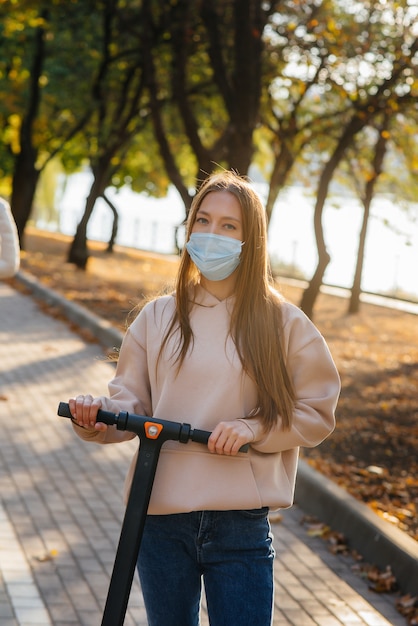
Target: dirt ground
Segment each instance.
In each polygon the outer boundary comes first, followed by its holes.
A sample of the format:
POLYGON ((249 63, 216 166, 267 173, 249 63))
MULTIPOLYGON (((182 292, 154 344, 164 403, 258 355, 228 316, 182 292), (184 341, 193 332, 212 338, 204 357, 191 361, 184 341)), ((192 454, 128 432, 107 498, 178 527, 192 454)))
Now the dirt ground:
MULTIPOLYGON (((360 313, 353 316, 346 315, 348 301, 340 297, 321 294, 315 308, 315 323, 326 338, 342 378, 342 392, 337 412, 337 429, 321 446, 312 450, 303 450, 302 455, 314 467, 371 507, 376 513, 418 540, 418 419, 418 317, 414 315, 378 306, 362 304, 360 313)), ((26 249, 22 254, 22 269, 34 275, 44 284, 124 329, 129 311, 144 299, 169 287, 175 275, 178 262, 177 258, 117 247, 112 255, 106 254, 104 244, 90 242, 91 257, 85 272, 65 262, 70 240, 65 236, 29 230, 26 237, 26 249)), ((299 304, 302 288, 283 284, 282 291, 289 300, 299 304)))

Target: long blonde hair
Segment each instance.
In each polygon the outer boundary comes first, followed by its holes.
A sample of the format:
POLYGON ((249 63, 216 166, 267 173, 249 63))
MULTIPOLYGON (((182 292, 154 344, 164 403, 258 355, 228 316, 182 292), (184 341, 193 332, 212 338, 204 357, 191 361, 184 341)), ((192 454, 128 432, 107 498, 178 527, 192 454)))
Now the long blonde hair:
MULTIPOLYGON (((272 429, 280 415, 284 430, 291 427, 295 395, 292 383, 286 368, 286 359, 284 348, 281 297, 273 288, 267 253, 267 231, 265 210, 259 197, 246 180, 232 172, 225 171, 212 175, 203 182, 192 202, 186 225, 186 242, 190 237, 197 212, 205 196, 210 193, 226 191, 234 195, 241 205, 244 244, 242 248, 235 289, 235 302, 231 317, 230 331, 244 370, 254 381, 257 388, 260 418, 266 432, 272 429)), ((189 317, 190 308, 193 304, 191 294, 199 279, 199 273, 185 248, 182 254, 176 282, 176 311, 163 339, 160 355, 169 338, 178 330, 180 331, 177 355, 177 363, 180 368, 193 338, 189 317)))

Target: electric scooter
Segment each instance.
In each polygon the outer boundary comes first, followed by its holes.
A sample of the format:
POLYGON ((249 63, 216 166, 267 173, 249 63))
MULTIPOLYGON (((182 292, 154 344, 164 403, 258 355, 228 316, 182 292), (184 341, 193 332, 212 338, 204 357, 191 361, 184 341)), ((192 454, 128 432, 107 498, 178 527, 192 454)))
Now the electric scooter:
MULTIPOLYGON (((123 412, 117 414, 99 409, 96 421, 115 426, 118 430, 134 432, 139 438, 140 442, 137 460, 123 522, 102 620, 101 626, 123 626, 146 518, 161 447, 167 440, 178 441, 184 444, 190 441, 207 444, 211 432, 191 428, 190 424, 174 422, 123 412)), ((68 403, 60 402, 58 409, 58 416, 72 418, 68 403)), ((240 447, 240 452, 247 452, 249 444, 240 447)))

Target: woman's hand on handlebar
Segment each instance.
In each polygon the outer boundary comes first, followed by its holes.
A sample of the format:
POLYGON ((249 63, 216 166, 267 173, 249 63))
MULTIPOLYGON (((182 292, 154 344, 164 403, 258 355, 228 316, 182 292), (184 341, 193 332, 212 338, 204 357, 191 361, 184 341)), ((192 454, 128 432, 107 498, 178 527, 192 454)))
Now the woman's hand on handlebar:
POLYGON ((69 400, 69 405, 71 413, 73 417, 73 422, 77 425, 88 430, 105 431, 107 430, 108 426, 101 422, 96 422, 98 410, 101 408, 102 404, 100 398, 94 398, 89 394, 87 395, 80 395, 69 400))
POLYGON ((251 430, 240 420, 234 420, 232 421, 220 422, 213 431, 208 441, 208 448, 211 453, 214 453, 228 455, 236 455, 244 444, 250 443, 254 440, 254 436, 251 430))

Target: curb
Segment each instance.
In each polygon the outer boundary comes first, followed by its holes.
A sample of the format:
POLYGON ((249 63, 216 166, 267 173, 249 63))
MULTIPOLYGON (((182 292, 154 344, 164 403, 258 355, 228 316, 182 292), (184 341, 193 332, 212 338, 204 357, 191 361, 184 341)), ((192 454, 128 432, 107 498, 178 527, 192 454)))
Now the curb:
POLYGON ((33 296, 40 299, 48 305, 57 307, 64 313, 66 318, 78 326, 88 330, 95 336, 100 344, 107 348, 120 347, 123 337, 123 333, 117 329, 111 324, 82 306, 70 301, 63 296, 43 285, 33 276, 21 270, 14 277, 31 292, 33 296))
MULTIPOLYGON (((403 593, 417 594, 418 568, 418 543, 405 533, 379 517, 365 504, 357 500, 335 483, 312 468, 300 458, 295 491, 295 500, 303 511, 317 517, 333 529, 343 534, 352 548, 356 549, 366 560, 381 568, 390 566, 403 593)), ((21 283, 37 298, 49 305, 57 307, 64 313, 66 318, 77 325, 90 331, 104 348, 120 347, 123 337, 123 333, 98 316, 39 283, 36 278, 20 270, 14 277, 21 283)))
POLYGON ((356 499, 343 489, 300 459, 299 462, 295 493, 295 500, 303 511, 316 517, 336 531, 342 533, 349 543, 350 547, 356 549, 366 561, 383 569, 389 565, 403 593, 409 593, 414 596, 418 593, 418 543, 408 535, 380 517, 365 504, 356 499))

